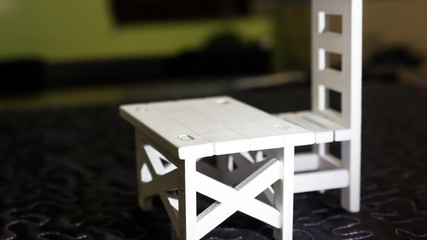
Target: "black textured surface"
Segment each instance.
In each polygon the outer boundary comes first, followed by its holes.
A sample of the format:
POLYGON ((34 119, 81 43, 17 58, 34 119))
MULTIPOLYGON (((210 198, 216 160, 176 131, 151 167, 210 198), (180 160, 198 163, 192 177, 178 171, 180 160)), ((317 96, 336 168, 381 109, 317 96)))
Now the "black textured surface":
MULTIPOLYGON (((161 203, 156 200, 153 212, 142 212, 137 206, 133 128, 118 117, 118 106, 97 106, 91 107, 52 109, 22 112, 6 111, 0 112, 0 239, 177 239, 161 203)), ((357 214, 351 214, 339 208, 339 190, 328 191, 324 194, 308 193, 295 195, 294 239, 427 239, 427 91, 399 85, 364 86, 363 113, 362 186, 362 211, 357 214)), ((307 89, 290 90, 277 88, 234 93, 230 95, 270 112, 278 112, 309 109, 309 94, 307 89)), ((241 214, 236 214, 208 235, 206 239, 272 239, 272 228, 241 214)))

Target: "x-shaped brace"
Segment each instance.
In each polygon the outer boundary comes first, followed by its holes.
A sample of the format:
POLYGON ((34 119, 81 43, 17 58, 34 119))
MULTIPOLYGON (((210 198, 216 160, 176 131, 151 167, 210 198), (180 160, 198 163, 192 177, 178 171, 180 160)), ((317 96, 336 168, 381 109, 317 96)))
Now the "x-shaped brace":
POLYGON ((283 165, 281 161, 277 159, 272 159, 256 171, 234 188, 223 184, 209 177, 198 172, 196 174, 196 191, 217 201, 197 216, 197 221, 198 237, 203 236, 237 211, 243 212, 248 215, 265 222, 279 229, 282 223, 279 210, 256 199, 257 196, 281 178, 282 174, 281 170, 283 165))
POLYGON ((178 217, 178 199, 177 195, 174 191, 170 191, 178 188, 179 176, 179 172, 176 166, 171 163, 162 155, 150 145, 146 145, 138 144, 137 149, 139 153, 138 159, 139 165, 138 175, 140 176, 142 170, 142 166, 146 165, 145 173, 149 173, 152 176, 152 180, 148 182, 138 184, 140 196, 138 197, 145 198, 158 194, 160 197, 173 224, 176 228, 179 226, 178 217), (161 158, 170 163, 167 164, 163 164, 161 158))

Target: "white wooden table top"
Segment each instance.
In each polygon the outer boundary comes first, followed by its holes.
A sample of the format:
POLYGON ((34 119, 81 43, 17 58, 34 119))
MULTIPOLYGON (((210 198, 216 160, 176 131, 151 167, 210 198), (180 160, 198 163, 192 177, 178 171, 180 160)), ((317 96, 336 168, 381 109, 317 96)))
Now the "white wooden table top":
POLYGON ((281 119, 227 96, 205 98, 138 104, 121 105, 119 114, 153 141, 175 156, 181 159, 192 158, 199 158, 209 156, 283 147, 287 145, 295 146, 313 144, 315 140, 314 133, 285 120, 281 119))

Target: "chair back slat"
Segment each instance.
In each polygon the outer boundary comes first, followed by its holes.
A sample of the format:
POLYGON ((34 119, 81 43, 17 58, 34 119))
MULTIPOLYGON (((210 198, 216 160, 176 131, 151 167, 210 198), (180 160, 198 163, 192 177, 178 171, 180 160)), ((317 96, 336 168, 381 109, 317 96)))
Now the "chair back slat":
POLYGON ((361 99, 362 39, 362 12, 363 4, 362 0, 313 0, 312 5, 312 111, 338 123, 346 127, 352 128, 360 126, 361 122, 361 99))

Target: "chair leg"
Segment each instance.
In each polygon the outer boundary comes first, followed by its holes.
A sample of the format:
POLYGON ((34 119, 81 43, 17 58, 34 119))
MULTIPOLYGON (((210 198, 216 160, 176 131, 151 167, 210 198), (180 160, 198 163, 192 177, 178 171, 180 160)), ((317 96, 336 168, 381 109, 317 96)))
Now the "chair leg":
POLYGON ((360 208, 360 172, 361 164, 360 145, 360 141, 353 140, 349 141, 342 142, 342 164, 343 168, 347 169, 349 173, 349 185, 347 188, 341 189, 341 206, 345 209, 350 212, 359 212, 360 208))

